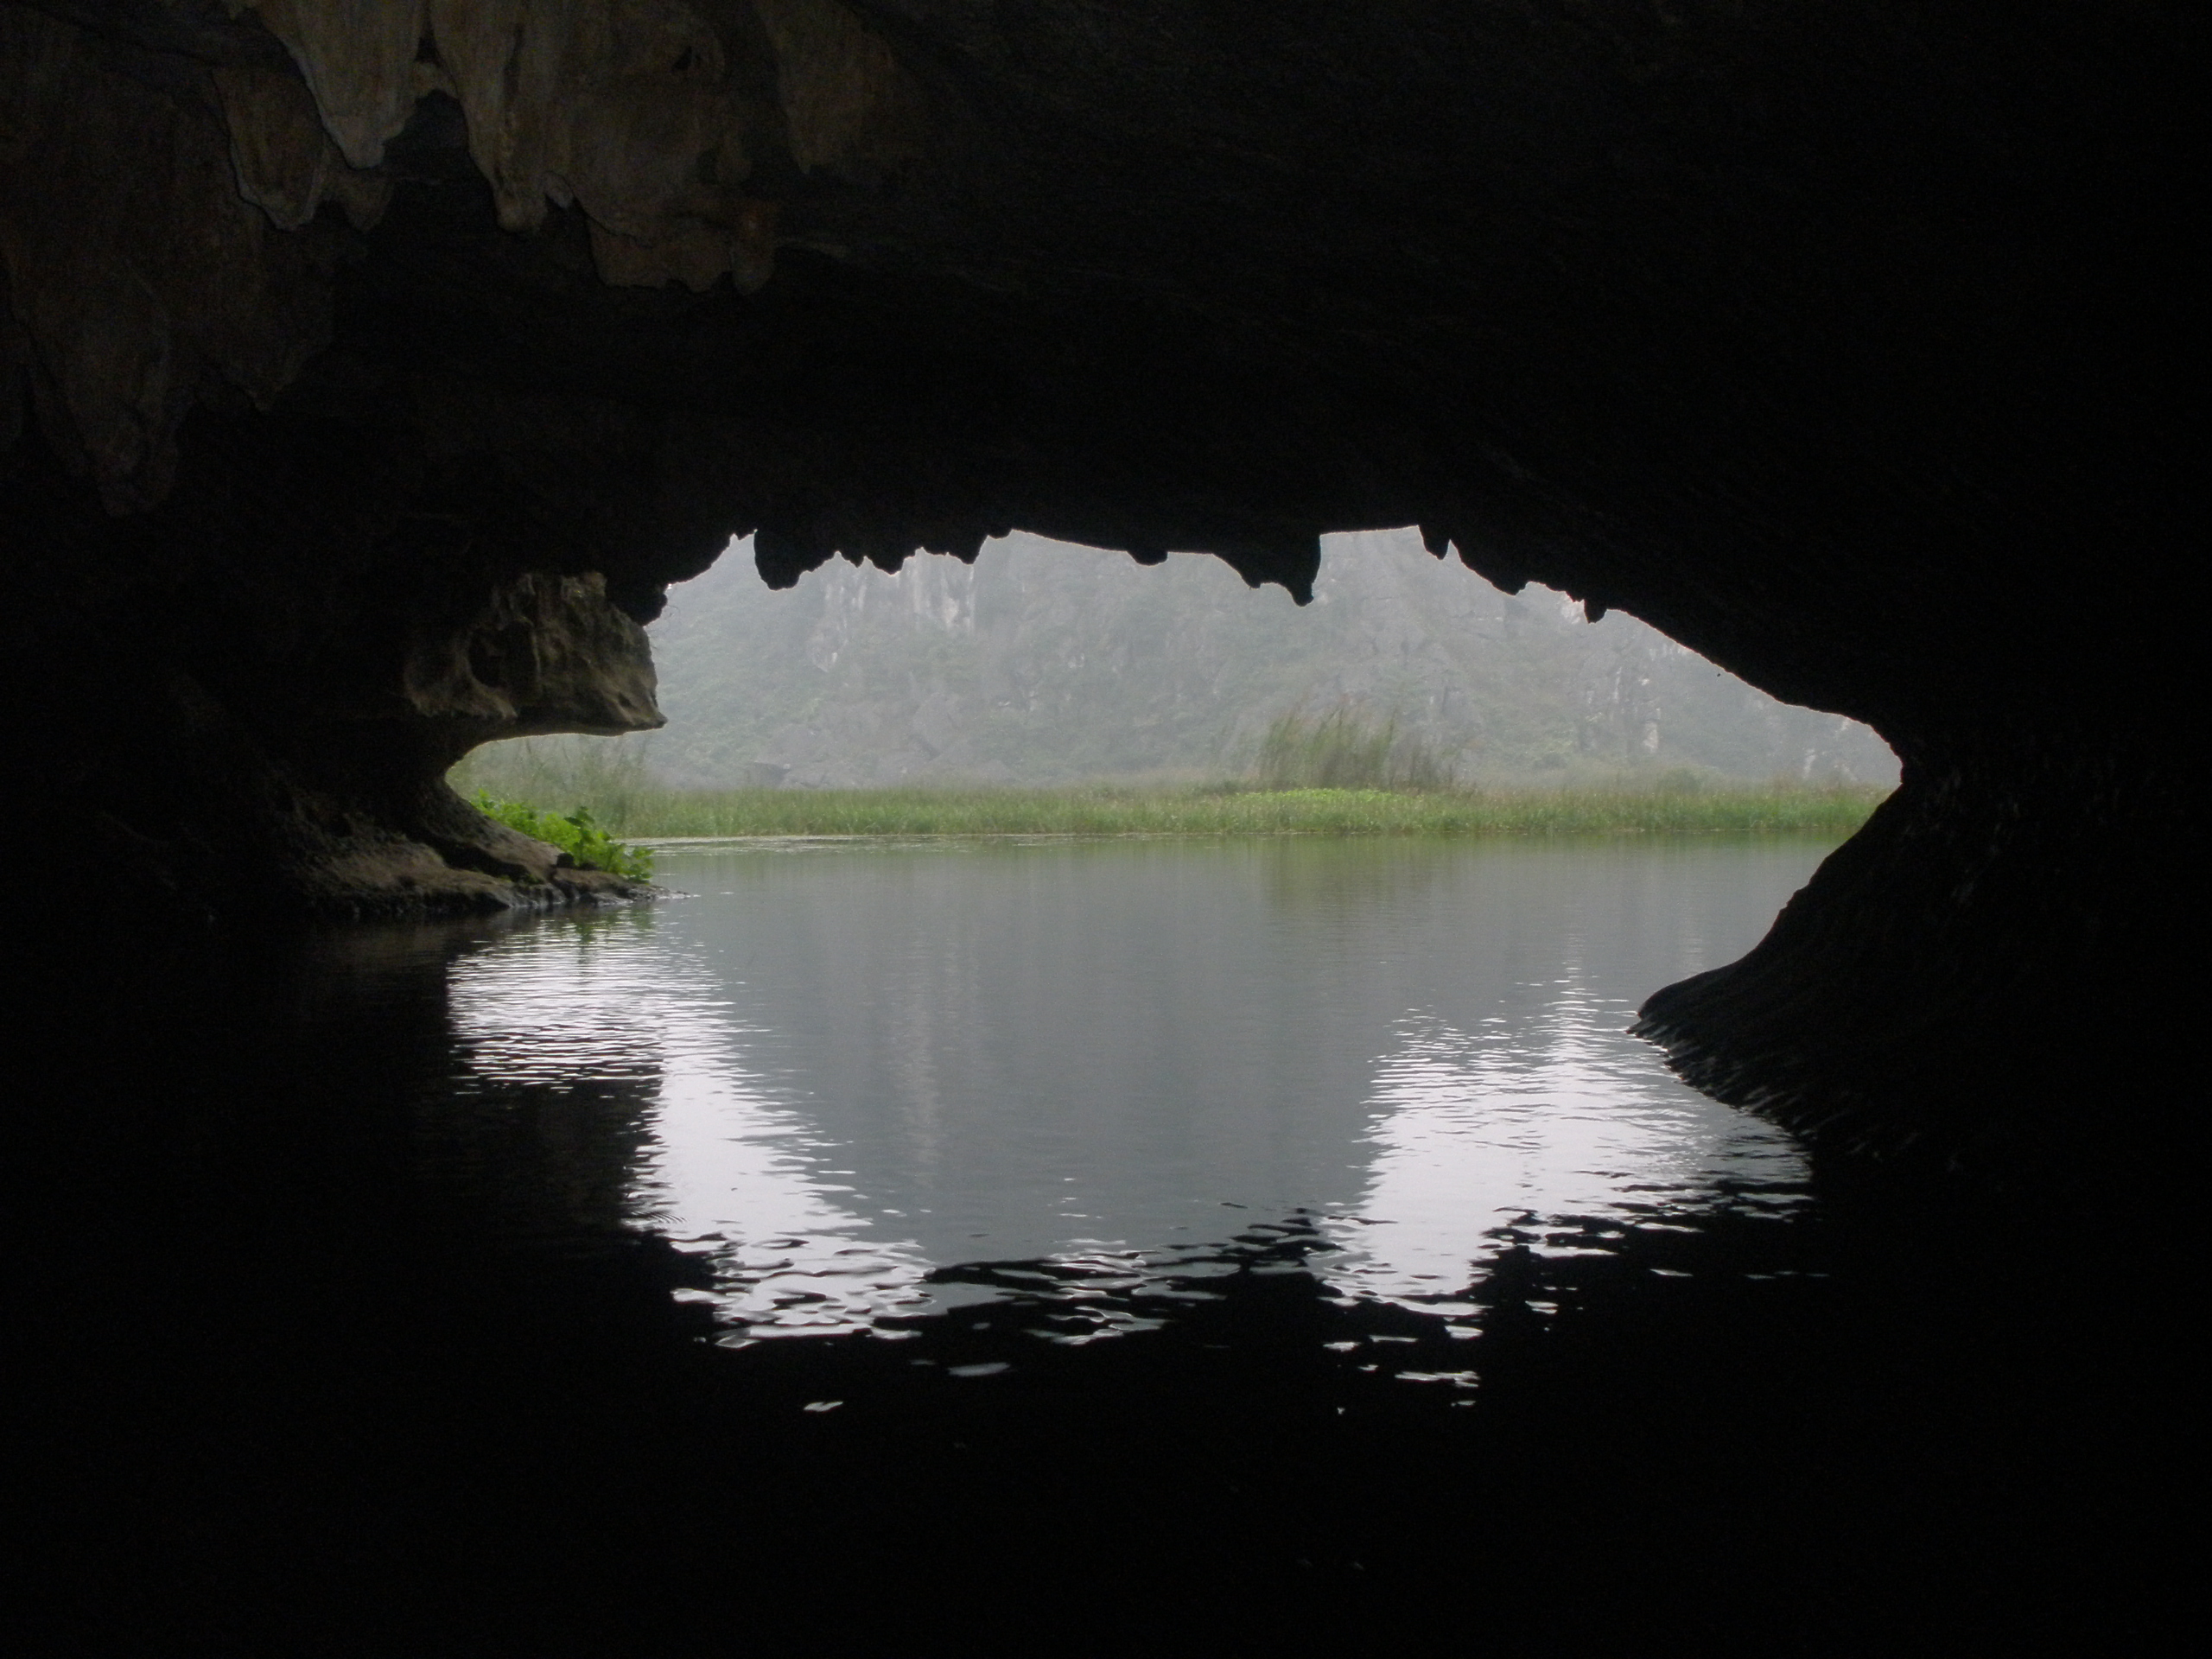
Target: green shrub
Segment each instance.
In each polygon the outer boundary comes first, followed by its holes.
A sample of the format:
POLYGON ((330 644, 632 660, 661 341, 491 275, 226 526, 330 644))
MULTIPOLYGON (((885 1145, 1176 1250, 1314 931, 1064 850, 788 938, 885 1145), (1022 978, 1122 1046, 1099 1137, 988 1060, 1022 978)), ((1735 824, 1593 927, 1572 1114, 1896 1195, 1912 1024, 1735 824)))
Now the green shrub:
POLYGON ((1341 789, 1431 790, 1446 787, 1451 781, 1448 768, 1419 735, 1400 732, 1395 717, 1378 726, 1371 723, 1353 706, 1343 703, 1317 721, 1294 711, 1273 721, 1262 743, 1257 763, 1257 779, 1269 790, 1311 788, 1341 789))
POLYGON ((474 797, 477 809, 499 823, 569 854, 577 864, 639 880, 650 880, 654 855, 651 849, 633 848, 613 838, 582 805, 565 817, 524 804, 495 799, 480 789, 474 797))
POLYGON ((621 826, 629 816, 632 799, 654 793, 656 786, 650 769, 652 734, 635 734, 616 738, 562 735, 513 740, 483 746, 467 756, 452 772, 448 781, 466 797, 486 792, 497 801, 514 803, 563 800, 588 807, 601 824, 621 826))

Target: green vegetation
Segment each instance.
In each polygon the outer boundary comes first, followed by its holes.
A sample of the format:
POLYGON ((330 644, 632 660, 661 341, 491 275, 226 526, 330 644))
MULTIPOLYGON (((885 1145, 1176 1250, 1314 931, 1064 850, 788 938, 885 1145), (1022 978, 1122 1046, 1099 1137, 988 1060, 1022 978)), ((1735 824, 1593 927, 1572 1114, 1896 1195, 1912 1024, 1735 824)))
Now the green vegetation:
POLYGON ((463 794, 508 803, 563 801, 579 803, 601 824, 615 826, 619 834, 646 799, 668 793, 648 770, 649 740, 559 737, 512 740, 486 746, 472 753, 449 773, 448 782, 463 794))
POLYGON ((1390 727, 1367 728, 1342 711, 1317 721, 1278 721, 1268 741, 1288 758, 1250 783, 1080 785, 1053 788, 931 785, 860 789, 677 789, 653 780, 645 751, 618 741, 521 741, 484 748, 455 769, 452 780, 500 820, 570 851, 579 861, 636 875, 643 870, 607 860, 640 857, 613 839, 835 836, 1088 835, 1847 835, 1858 828, 1887 790, 1859 785, 1743 784, 1684 766, 1560 788, 1451 787, 1421 769, 1428 752, 1390 727), (1294 765, 1338 777, 1356 764, 1399 786, 1286 784, 1294 765), (567 817, 509 803, 550 799, 580 803, 567 817))
POLYGON ((1884 791, 1862 788, 1743 790, 1675 793, 1645 790, 1564 790, 1554 791, 1395 791, 1376 789, 1075 788, 1055 790, 979 789, 765 790, 671 793, 624 828, 626 833, 668 836, 1029 835, 1578 835, 1848 834, 1861 823, 1884 791))
POLYGON ((626 847, 600 825, 588 808, 578 805, 570 814, 562 815, 518 802, 494 799, 485 791, 478 790, 474 804, 488 817, 569 854, 577 864, 639 880, 650 880, 654 856, 651 849, 626 847))
MULTIPOLYGON (((1270 789, 1230 786, 828 790, 632 791, 611 833, 628 837, 1028 835, 1813 835, 1839 838, 1859 828, 1885 791, 1858 786, 1803 788, 1781 785, 1765 788, 1386 791, 1376 789, 1270 789)), ((613 847, 587 810, 569 819, 503 820, 562 845, 544 827, 588 821, 601 846, 613 847)))
POLYGON ((1262 787, 1272 791, 1423 791, 1444 788, 1451 782, 1451 767, 1420 735, 1402 731, 1395 716, 1378 725, 1370 722, 1348 701, 1315 721, 1299 709, 1273 721, 1260 748, 1255 771, 1262 787))

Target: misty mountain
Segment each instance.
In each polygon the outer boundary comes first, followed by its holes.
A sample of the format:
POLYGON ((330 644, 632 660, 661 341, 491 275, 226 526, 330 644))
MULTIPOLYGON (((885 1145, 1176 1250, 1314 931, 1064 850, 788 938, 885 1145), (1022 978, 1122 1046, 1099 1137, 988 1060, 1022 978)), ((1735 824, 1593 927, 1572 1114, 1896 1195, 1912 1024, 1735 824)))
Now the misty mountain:
POLYGON ((1248 768, 1270 722, 1293 710, 1316 715, 1344 704, 1423 736, 1465 780, 1518 781, 1680 768, 1732 778, 1891 782, 1897 766, 1885 744, 1862 724, 1777 702, 1633 619, 1616 613, 1592 625, 1565 595, 1535 586, 1510 598, 1455 562, 1432 559, 1411 530, 1328 537, 1313 605, 1300 608, 1278 588, 1254 590, 1215 558, 1179 555, 1152 569, 1116 554, 1020 534, 988 544, 972 568, 944 557, 917 556, 895 575, 836 561, 781 593, 763 587, 741 543, 706 575, 672 591, 668 613, 652 629, 668 728, 648 740, 654 771, 681 785, 867 785, 927 780, 1053 784, 1103 777, 1236 775, 1248 768))

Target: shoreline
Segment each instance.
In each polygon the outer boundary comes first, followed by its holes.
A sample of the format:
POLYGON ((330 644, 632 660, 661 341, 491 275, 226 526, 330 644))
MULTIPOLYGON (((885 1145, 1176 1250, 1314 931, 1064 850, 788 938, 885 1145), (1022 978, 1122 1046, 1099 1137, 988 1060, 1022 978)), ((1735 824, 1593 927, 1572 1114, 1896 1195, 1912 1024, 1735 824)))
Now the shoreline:
POLYGON ((1246 836, 1663 837, 1815 836, 1844 838, 1861 828, 1889 791, 1877 788, 1528 791, 1230 790, 1199 788, 935 789, 677 791, 652 786, 559 791, 558 781, 546 779, 538 797, 566 810, 572 793, 607 836, 641 848, 749 842, 835 842, 894 839, 1048 839, 1246 836))
POLYGON ((1389 829, 1369 830, 1317 829, 1245 830, 893 830, 869 832, 792 832, 664 836, 624 836, 624 844, 657 850, 677 851, 727 846, 810 844, 834 845, 931 842, 1038 842, 1215 841, 1238 839, 1431 839, 1522 841, 1793 839, 1828 840, 1852 833, 1820 825, 1758 830, 1656 830, 1636 828, 1542 830, 1389 829))

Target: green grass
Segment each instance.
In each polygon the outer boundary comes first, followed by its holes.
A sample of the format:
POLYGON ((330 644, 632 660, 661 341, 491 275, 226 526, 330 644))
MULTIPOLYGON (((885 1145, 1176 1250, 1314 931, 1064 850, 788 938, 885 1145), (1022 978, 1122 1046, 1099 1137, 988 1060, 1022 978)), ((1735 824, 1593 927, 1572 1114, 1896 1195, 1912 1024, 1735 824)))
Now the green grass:
POLYGON ((1692 792, 1641 789, 1397 791, 1376 789, 1261 789, 1185 786, 1056 789, 909 788, 850 791, 777 789, 696 791, 632 790, 606 827, 612 835, 633 838, 865 836, 1109 835, 1265 836, 1309 835, 1692 836, 1796 834, 1840 837, 1859 828, 1884 791, 1871 789, 1708 788, 1692 792))
MULTIPOLYGON (((560 803, 567 815, 535 806, 503 805, 498 816, 594 863, 613 856, 615 839, 835 836, 1124 835, 1381 835, 1617 836, 1809 835, 1839 839, 1856 830, 1886 791, 1874 787, 1737 783, 1681 767, 1595 784, 1507 787, 1285 787, 1262 782, 1115 784, 1039 788, 944 785, 847 790, 785 788, 683 791, 654 781, 643 753, 608 743, 561 746, 525 741, 480 750, 452 773, 456 787, 505 803, 560 803)), ((1338 756, 1360 734, 1326 721, 1279 727, 1278 747, 1300 760, 1338 756)), ((1387 728, 1382 743, 1367 746, 1387 768, 1416 770, 1387 728)))

